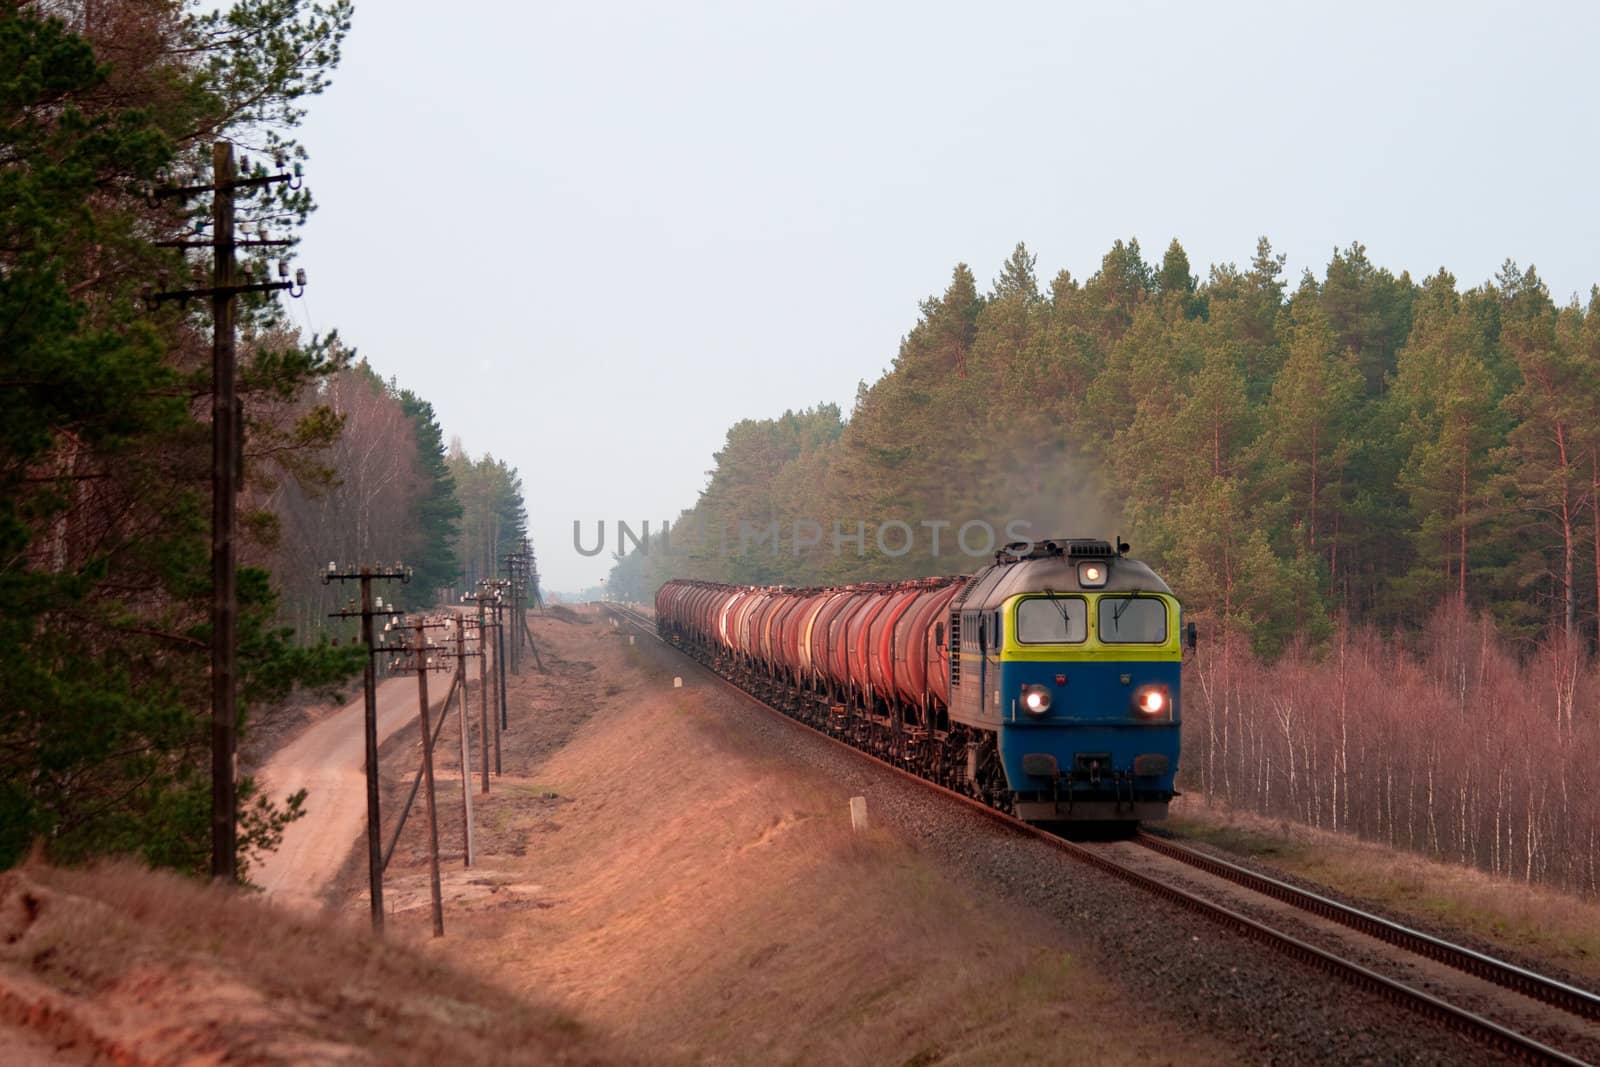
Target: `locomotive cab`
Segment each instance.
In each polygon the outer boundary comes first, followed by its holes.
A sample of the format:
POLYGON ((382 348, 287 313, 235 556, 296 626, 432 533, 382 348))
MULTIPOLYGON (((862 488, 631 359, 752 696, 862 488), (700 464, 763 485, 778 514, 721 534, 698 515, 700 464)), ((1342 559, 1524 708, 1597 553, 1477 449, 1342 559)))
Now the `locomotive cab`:
POLYGON ((971 636, 952 651, 951 719, 967 726, 975 752, 968 762, 980 794, 1005 789, 1019 817, 1038 822, 1144 821, 1165 818, 1177 768, 1181 714, 1180 672, 1183 647, 1180 606, 1168 587, 1145 564, 1125 557, 1105 541, 1054 540, 1002 555, 995 565, 976 576, 952 614, 952 624, 971 636))

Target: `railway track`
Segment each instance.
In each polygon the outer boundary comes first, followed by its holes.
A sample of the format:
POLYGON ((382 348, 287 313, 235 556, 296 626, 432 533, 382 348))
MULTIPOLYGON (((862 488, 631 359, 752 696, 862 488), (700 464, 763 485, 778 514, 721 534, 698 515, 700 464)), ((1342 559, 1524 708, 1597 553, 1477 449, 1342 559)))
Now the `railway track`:
POLYGON ((1142 830, 1134 839, 1137 844, 1205 872, 1385 942, 1553 1006, 1584 1019, 1600 1021, 1600 996, 1391 921, 1142 830))
MULTIPOLYGON (((771 713, 802 726, 818 736, 968 808, 1016 833, 1042 842, 1070 857, 1363 989, 1438 1021, 1480 1044, 1526 1063, 1580 1065, 1588 1063, 1519 1031, 1388 976, 1116 859, 1108 850, 1067 840, 972 798, 918 776, 789 715, 709 668, 710 677, 771 713)), ((1142 831, 1130 843, 1220 879, 1558 1009, 1586 1022, 1600 1021, 1600 996, 1415 930, 1142 831)), ((658 636, 650 616, 624 605, 606 604, 606 610, 654 640, 692 658, 658 636)))

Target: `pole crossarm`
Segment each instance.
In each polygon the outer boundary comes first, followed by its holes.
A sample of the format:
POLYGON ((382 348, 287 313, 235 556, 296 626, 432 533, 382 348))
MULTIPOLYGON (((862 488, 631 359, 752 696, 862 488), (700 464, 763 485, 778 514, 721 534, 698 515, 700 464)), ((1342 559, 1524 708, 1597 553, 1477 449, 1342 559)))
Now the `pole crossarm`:
MULTIPOLYGON (((153 246, 168 248, 214 248, 217 244, 213 241, 194 239, 174 239, 152 242, 153 246)), ((286 247, 294 245, 296 241, 292 239, 247 239, 234 240, 233 247, 286 247)))
MULTIPOLYGON (((167 199, 190 199, 208 194, 225 193, 243 189, 252 191, 279 183, 288 183, 288 188, 295 190, 300 189, 303 176, 300 172, 300 168, 297 163, 293 173, 285 172, 268 175, 259 175, 243 178, 216 179, 213 183, 182 186, 168 186, 155 189, 149 193, 149 199, 156 201, 167 199)), ((241 160, 241 169, 249 170, 248 156, 241 160)), ((231 158, 231 144, 228 152, 231 158)))
POLYGON ((365 578, 380 580, 399 580, 404 584, 409 583, 413 575, 414 568, 397 564, 391 569, 386 570, 381 567, 362 567, 354 570, 338 571, 335 563, 330 562, 328 569, 322 576, 322 581, 325 585, 335 581, 359 580, 365 578))
POLYGON ((173 301, 186 302, 191 299, 206 297, 229 297, 246 293, 286 290, 296 299, 304 293, 304 270, 299 270, 295 281, 237 284, 233 285, 151 293, 145 296, 146 304, 152 308, 164 302, 173 301))

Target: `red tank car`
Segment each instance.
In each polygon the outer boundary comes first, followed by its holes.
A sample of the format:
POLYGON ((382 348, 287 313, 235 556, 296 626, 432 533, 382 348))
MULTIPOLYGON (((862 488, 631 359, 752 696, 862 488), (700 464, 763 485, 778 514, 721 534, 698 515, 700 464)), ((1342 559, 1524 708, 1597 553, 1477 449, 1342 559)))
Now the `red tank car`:
POLYGON ((873 620, 868 633, 867 664, 867 692, 880 699, 891 699, 894 692, 892 673, 895 630, 902 615, 915 601, 920 591, 918 587, 901 584, 889 589, 884 607, 873 620))
POLYGON ((747 673, 816 697, 824 706, 857 705, 872 709, 870 729, 896 737, 921 738, 949 702, 948 661, 942 622, 962 583, 947 577, 827 589, 754 588, 676 581, 663 586, 656 598, 657 621, 662 633, 688 647, 710 648, 742 665, 747 673))
POLYGON ((932 701, 945 702, 948 698, 948 681, 943 642, 935 639, 935 630, 960 585, 944 579, 933 579, 917 585, 913 597, 896 620, 889 653, 893 697, 910 705, 922 706, 932 701))

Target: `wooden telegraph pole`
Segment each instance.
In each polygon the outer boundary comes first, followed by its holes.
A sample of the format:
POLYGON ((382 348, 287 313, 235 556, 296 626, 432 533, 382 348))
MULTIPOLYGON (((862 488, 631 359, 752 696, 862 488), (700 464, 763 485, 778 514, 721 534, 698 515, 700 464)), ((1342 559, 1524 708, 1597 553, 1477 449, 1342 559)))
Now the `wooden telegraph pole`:
MULTIPOLYGON (((474 823, 471 789, 472 767, 468 721, 469 703, 467 695, 467 677, 466 662, 468 657, 475 654, 468 651, 466 644, 466 631, 468 619, 456 614, 452 618, 454 623, 457 667, 456 688, 459 694, 458 706, 464 830, 464 866, 471 867, 475 860, 474 823)), ((444 713, 448 714, 448 698, 444 713)))
POLYGON ((425 620, 419 619, 415 626, 416 642, 414 653, 418 661, 417 666, 419 711, 429 836, 430 862, 430 883, 433 917, 433 932, 435 937, 443 937, 442 906, 442 893, 440 877, 437 816, 432 754, 433 742, 429 722, 429 705, 427 683, 428 668, 430 664, 425 620))
POLYGON ((369 896, 372 928, 381 934, 384 925, 383 894, 383 877, 384 861, 380 838, 380 802, 376 696, 376 654, 387 649, 375 645, 372 619, 378 615, 400 615, 399 611, 383 608, 379 597, 375 608, 372 586, 373 580, 396 580, 409 583, 413 570, 396 563, 392 570, 377 570, 365 565, 354 571, 339 572, 331 561, 322 579, 323 584, 355 580, 360 582, 360 609, 331 613, 330 617, 360 616, 361 622, 361 639, 367 650, 363 681, 365 724, 365 764, 367 807, 367 839, 369 858, 369 896))
MULTIPOLYGON (((437 809, 433 761, 434 732, 431 728, 427 676, 430 670, 448 670, 443 654, 435 664, 432 644, 427 637, 427 630, 443 627, 442 622, 430 622, 420 615, 415 622, 404 627, 414 631, 415 641, 404 649, 409 659, 394 668, 402 672, 415 671, 418 677, 418 710, 422 747, 422 779, 425 789, 425 806, 427 814, 430 862, 430 883, 434 937, 443 937, 442 898, 440 875, 437 809)), ((441 725, 447 708, 441 712, 441 725)))
POLYGON ((152 308, 164 301, 211 297, 213 314, 212 415, 211 649, 212 771, 212 839, 211 874, 215 881, 237 882, 237 817, 235 780, 237 708, 237 607, 235 561, 235 496, 242 481, 242 411, 235 385, 234 300, 240 293, 289 290, 293 297, 303 293, 304 271, 297 271, 294 282, 287 281, 287 262, 279 261, 280 282, 238 283, 235 253, 238 247, 287 246, 289 240, 235 240, 235 198, 282 181, 297 189, 300 177, 286 173, 237 175, 231 142, 214 143, 212 183, 155 190, 153 197, 186 199, 211 193, 213 240, 188 239, 156 242, 164 248, 209 248, 213 251, 212 285, 157 293, 147 290, 144 298, 152 308))
MULTIPOLYGON (((479 676, 480 690, 480 732, 482 752, 482 792, 487 795, 490 789, 490 721, 488 711, 488 694, 487 671, 488 655, 484 605, 480 600, 478 607, 479 676)), ((499 751, 498 731, 496 719, 495 740, 495 752, 499 751)), ((497 763, 495 770, 496 775, 500 773, 497 763)))
POLYGON ((213 731, 212 877, 229 882, 235 881, 237 848, 234 761, 236 746, 236 686, 237 618, 234 536, 238 465, 242 458, 236 407, 234 332, 234 162, 231 144, 219 142, 213 146, 213 173, 215 188, 213 203, 214 245, 212 439, 212 571, 213 593, 211 642, 213 731))
POLYGON ((476 602, 480 653, 480 708, 482 716, 483 760, 483 773, 482 792, 489 793, 489 739, 492 717, 494 774, 501 775, 501 749, 500 732, 504 703, 504 674, 500 655, 496 655, 496 665, 493 676, 497 676, 500 684, 496 713, 491 716, 488 709, 488 689, 487 680, 489 652, 488 636, 490 628, 498 629, 497 623, 489 622, 486 612, 497 605, 498 590, 494 588, 492 580, 482 578, 474 591, 463 595, 463 602, 476 602))
MULTIPOLYGON (((502 733, 508 730, 506 660, 504 582, 492 581, 493 595, 492 605, 495 613, 496 653, 499 687, 499 709, 500 717, 499 728, 502 733)), ((499 739, 497 735, 496 742, 496 771, 500 774, 500 764, 499 739)))
POLYGON ((528 561, 528 576, 531 605, 536 610, 541 610, 543 606, 536 555, 529 541, 524 537, 523 549, 528 561))
MULTIPOLYGON (((517 609, 518 598, 517 575, 517 554, 511 553, 503 557, 501 561, 506 571, 506 578, 500 579, 502 590, 506 600, 506 606, 514 615, 517 609)), ((521 636, 513 632, 513 639, 510 644, 509 653, 509 669, 513 675, 520 675, 520 642, 516 639, 521 636)), ((503 643, 501 649, 506 650, 503 643)))
POLYGON ((524 641, 533 656, 538 670, 545 671, 526 618, 532 590, 532 603, 539 604, 536 563, 528 540, 523 538, 521 550, 507 553, 502 559, 507 570, 513 617, 511 667, 513 674, 520 674, 521 651, 524 641))

